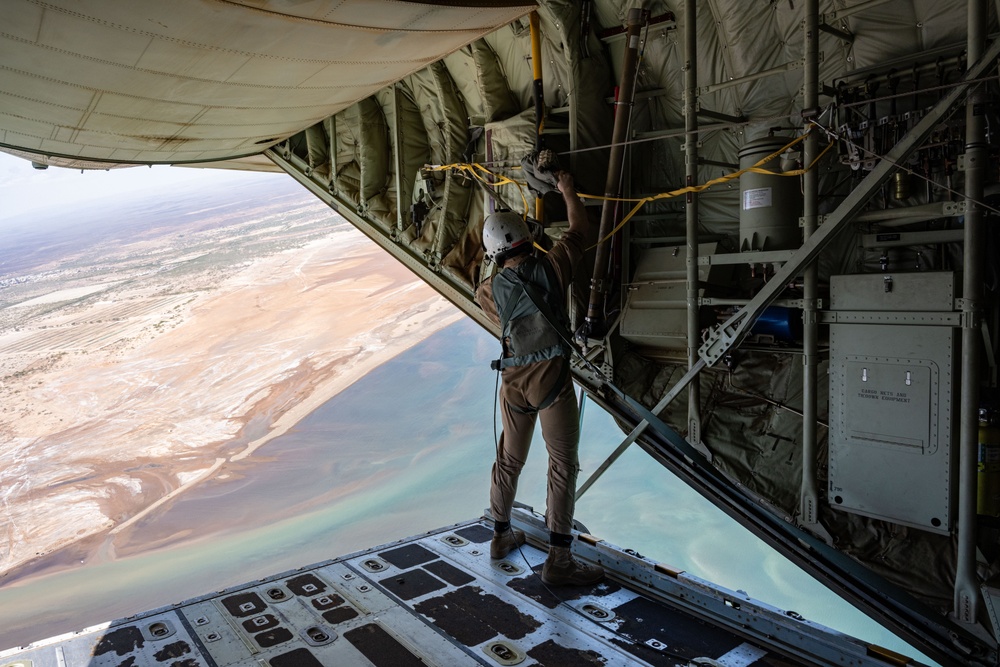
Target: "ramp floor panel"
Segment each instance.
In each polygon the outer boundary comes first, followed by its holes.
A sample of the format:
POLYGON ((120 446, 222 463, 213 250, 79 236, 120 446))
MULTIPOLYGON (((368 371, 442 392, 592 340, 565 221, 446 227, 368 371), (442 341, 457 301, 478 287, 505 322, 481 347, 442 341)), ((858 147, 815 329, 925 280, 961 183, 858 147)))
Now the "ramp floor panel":
MULTIPOLYGON (((127 619, 0 654, 0 667, 156 667, 309 667, 315 665, 372 665, 379 667, 430 665, 684 665, 693 661, 726 667, 782 667, 817 663, 814 659, 789 656, 788 640, 769 646, 782 631, 766 625, 781 620, 781 611, 759 606, 747 599, 727 600, 729 592, 664 568, 598 540, 577 540, 574 547, 587 560, 601 562, 609 571, 608 579, 594 586, 548 588, 538 576, 546 554, 538 525, 525 525, 530 542, 499 562, 489 559, 490 522, 479 520, 348 556, 127 619), (720 618, 711 609, 713 599, 734 618, 720 618)), ((818 637, 832 646, 845 642, 848 652, 858 651, 861 643, 807 622, 788 618, 788 625, 808 624, 792 631, 818 637)))

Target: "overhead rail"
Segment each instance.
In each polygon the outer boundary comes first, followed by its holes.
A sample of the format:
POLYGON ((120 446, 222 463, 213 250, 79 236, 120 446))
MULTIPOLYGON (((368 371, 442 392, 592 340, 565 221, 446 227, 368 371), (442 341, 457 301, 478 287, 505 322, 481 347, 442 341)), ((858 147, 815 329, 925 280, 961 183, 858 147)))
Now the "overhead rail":
POLYGON ((800 69, 805 68, 805 59, 799 59, 750 74, 705 86, 698 89, 700 95, 708 94, 739 85, 800 69))
POLYGON ((840 9, 827 13, 822 16, 822 21, 829 23, 846 18, 852 15, 866 11, 873 8, 887 3, 894 0, 868 0, 865 2, 861 2, 851 6, 840 9))

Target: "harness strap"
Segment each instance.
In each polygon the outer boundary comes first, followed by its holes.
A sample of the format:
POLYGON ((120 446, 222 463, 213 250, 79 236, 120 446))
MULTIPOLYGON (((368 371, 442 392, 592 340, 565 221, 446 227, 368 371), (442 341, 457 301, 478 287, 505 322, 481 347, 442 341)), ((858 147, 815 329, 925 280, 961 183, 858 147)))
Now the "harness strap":
MULTIPOLYGON (((505 305, 503 311, 499 314, 501 325, 501 332, 505 329, 513 312, 521 298, 520 294, 516 295, 512 294, 505 305)), ((516 284, 521 287, 522 293, 524 292, 524 283, 517 279, 516 284)), ((513 269, 511 269, 512 274, 520 278, 516 273, 513 273, 513 269)))
MULTIPOLYGON (((525 291, 523 282, 517 281, 517 286, 521 287, 521 293, 515 295, 513 292, 499 315, 501 324, 501 355, 499 359, 491 363, 491 368, 497 370, 508 367, 510 364, 504 364, 507 352, 507 343, 503 333, 506 329, 511 316, 525 291)), ((513 269, 509 269, 514 276, 513 269)))
POLYGON ((500 320, 502 349, 500 358, 490 361, 491 370, 500 370, 514 366, 516 357, 507 357, 507 339, 503 337, 503 332, 507 330, 507 326, 521 299, 525 297, 532 303, 552 329, 556 332, 557 336, 567 347, 563 354, 567 356, 572 353, 573 347, 567 340, 564 330, 556 323, 558 319, 554 316, 545 299, 539 291, 537 286, 520 275, 515 268, 502 269, 498 276, 502 275, 513 284, 513 289, 502 309, 498 314, 500 320))
POLYGON ((555 323, 556 319, 551 311, 542 295, 538 291, 534 284, 526 281, 516 272, 512 271, 513 281, 522 288, 523 292, 540 312, 548 323, 555 331, 560 332, 560 328, 555 323))
MULTIPOLYGON (((513 269, 508 269, 510 279, 516 286, 521 288, 521 293, 515 298, 511 297, 505 306, 504 311, 501 315, 501 332, 506 328, 506 324, 513 311, 514 305, 520 301, 521 296, 526 296, 539 312, 548 324, 557 334, 560 339, 566 344, 566 338, 560 326, 556 324, 557 320, 542 295, 534 284, 526 280, 513 269)), ((495 362, 499 369, 511 367, 514 361, 503 356, 495 362)), ((573 348, 569 346, 567 354, 571 353, 573 348)), ((505 344, 503 354, 506 352, 505 344)))
POLYGON ((521 414, 537 414, 538 412, 547 408, 554 402, 561 392, 569 375, 569 364, 565 357, 560 357, 563 361, 559 376, 547 395, 537 408, 533 406, 523 407, 508 401, 507 404, 512 410, 521 414))

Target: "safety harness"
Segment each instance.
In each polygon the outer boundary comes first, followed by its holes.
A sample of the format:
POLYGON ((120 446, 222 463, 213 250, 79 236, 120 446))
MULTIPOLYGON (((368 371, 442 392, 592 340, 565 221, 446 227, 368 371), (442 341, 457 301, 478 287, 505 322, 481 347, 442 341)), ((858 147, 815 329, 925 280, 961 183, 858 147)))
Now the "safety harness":
POLYGON ((551 359, 562 358, 560 374, 554 386, 540 405, 524 407, 508 403, 513 410, 525 414, 533 414, 552 404, 564 386, 569 373, 568 359, 573 348, 566 342, 569 338, 569 326, 561 296, 561 289, 549 263, 534 257, 530 257, 517 266, 503 269, 493 277, 493 299, 501 320, 502 352, 500 359, 492 361, 491 367, 496 370, 517 366, 523 366, 551 359))

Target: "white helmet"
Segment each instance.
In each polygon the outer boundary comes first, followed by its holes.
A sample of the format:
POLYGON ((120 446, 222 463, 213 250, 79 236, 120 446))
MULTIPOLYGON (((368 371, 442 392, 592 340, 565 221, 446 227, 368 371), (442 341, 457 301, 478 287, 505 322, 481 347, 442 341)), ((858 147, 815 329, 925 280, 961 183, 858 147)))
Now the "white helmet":
POLYGON ((527 224, 520 215, 511 211, 503 211, 489 215, 485 220, 483 230, 483 243, 485 250, 485 258, 489 261, 497 261, 498 257, 511 251, 526 243, 531 244, 532 236, 527 224))

